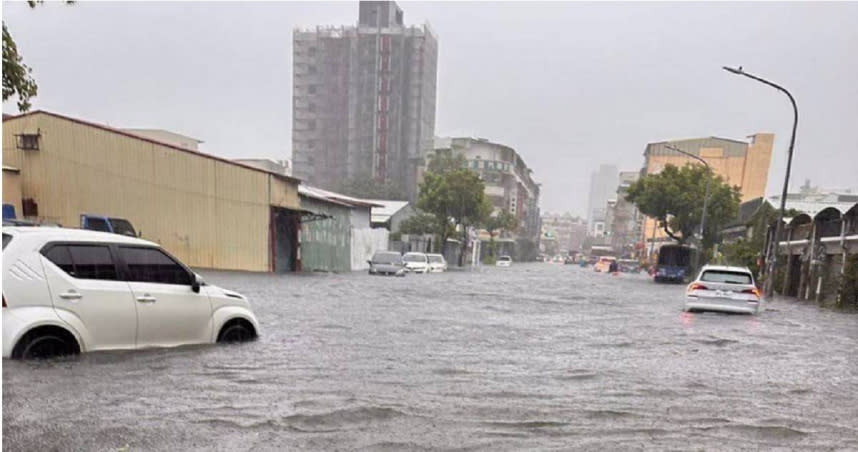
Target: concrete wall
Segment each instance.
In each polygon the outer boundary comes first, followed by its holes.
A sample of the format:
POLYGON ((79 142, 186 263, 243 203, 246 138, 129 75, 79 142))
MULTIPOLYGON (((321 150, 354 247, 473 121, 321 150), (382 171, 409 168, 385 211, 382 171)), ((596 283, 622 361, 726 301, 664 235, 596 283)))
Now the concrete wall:
POLYGON ((389 232, 384 228, 372 229, 368 228, 352 228, 350 236, 351 246, 351 270, 365 270, 369 268, 368 261, 376 251, 382 250, 386 250, 388 246, 389 232))
POLYGON ((129 219, 144 238, 159 243, 188 265, 196 267, 261 271, 269 271, 269 205, 298 209, 297 181, 276 178, 270 174, 191 151, 184 151, 76 120, 41 112, 3 121, 3 163, 21 168, 22 198, 33 198, 38 205, 38 218, 69 226, 80 225, 79 216, 84 213, 101 214, 129 219), (21 133, 41 133, 40 150, 17 150, 15 135, 21 133))

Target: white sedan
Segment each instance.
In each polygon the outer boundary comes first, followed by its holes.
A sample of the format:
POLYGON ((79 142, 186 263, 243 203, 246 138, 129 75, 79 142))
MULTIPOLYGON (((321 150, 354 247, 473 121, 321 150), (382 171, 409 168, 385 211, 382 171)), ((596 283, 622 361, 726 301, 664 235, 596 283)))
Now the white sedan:
POLYGON ((246 298, 238 293, 207 284, 197 275, 154 243, 140 239, 109 233, 64 228, 12 227, 3 229, 3 251, 2 268, 3 288, 2 321, 2 357, 22 359, 42 358, 100 350, 170 347, 188 344, 248 341, 256 338, 259 326, 246 298))
POLYGON ((429 260, 426 254, 418 252, 410 252, 403 255, 402 259, 405 264, 405 268, 409 271, 415 273, 428 273, 430 270, 429 260))
POLYGON ((447 271, 448 267, 447 262, 443 255, 439 254, 427 254, 428 261, 429 259, 430 272, 443 272, 447 271))
POLYGON ((512 261, 511 257, 507 255, 504 255, 497 258, 496 265, 498 267, 510 267, 512 263, 512 261))
POLYGON ((700 311, 716 311, 734 313, 756 314, 762 310, 762 295, 755 283, 752 272, 748 268, 721 266, 707 266, 703 267, 697 279, 687 286, 685 306, 685 311, 693 312, 700 311))

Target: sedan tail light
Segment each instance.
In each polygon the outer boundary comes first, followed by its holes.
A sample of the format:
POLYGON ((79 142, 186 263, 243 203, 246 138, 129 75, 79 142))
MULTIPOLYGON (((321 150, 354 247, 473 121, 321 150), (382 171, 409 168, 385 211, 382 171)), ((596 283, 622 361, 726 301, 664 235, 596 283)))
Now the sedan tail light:
POLYGON ((759 288, 751 288, 751 289, 747 289, 742 291, 741 293, 746 294, 752 294, 756 296, 758 298, 762 298, 762 294, 759 288))
POLYGON ((689 286, 688 291, 690 292, 696 290, 708 290, 708 289, 705 285, 698 283, 694 283, 689 286))

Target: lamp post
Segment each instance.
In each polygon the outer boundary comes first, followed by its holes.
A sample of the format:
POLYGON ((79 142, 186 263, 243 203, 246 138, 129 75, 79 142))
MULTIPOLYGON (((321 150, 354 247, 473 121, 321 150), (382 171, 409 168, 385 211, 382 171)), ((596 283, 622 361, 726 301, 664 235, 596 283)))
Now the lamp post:
MULTIPOLYGON (((703 241, 705 226, 710 189, 711 176, 707 177, 705 189, 704 201, 703 205, 699 230, 700 242, 700 250, 695 254, 694 263, 694 271, 698 271, 700 253, 703 251, 703 241)), ((680 153, 700 161, 706 167, 707 171, 711 173, 711 168, 705 160, 698 156, 671 145, 664 145, 668 149, 680 153)))
POLYGON ((772 87, 782 92, 787 95, 792 105, 794 114, 794 119, 788 153, 786 172, 782 189, 780 208, 773 238, 774 242, 772 255, 767 264, 768 269, 766 273, 765 296, 770 299, 773 295, 774 287, 774 274, 776 266, 780 236, 782 232, 782 224, 785 212, 785 207, 792 162, 798 118, 798 112, 795 100, 789 91, 777 84, 746 72, 741 67, 735 68, 724 66, 722 68, 731 73, 747 77, 772 87))

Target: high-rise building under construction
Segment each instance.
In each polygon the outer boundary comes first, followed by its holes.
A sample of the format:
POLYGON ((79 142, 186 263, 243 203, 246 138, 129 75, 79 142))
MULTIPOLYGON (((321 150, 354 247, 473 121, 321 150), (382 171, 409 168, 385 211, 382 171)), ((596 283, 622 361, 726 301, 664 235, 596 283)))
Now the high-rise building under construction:
POLYGON ((311 184, 331 189, 339 189, 354 182, 371 181, 401 187, 402 196, 412 199, 416 196, 416 166, 424 150, 432 150, 434 134, 438 45, 430 26, 405 26, 401 9, 392 1, 360 1, 358 26, 318 27, 308 30, 296 29, 293 34, 293 113, 292 142, 294 175, 311 184))

